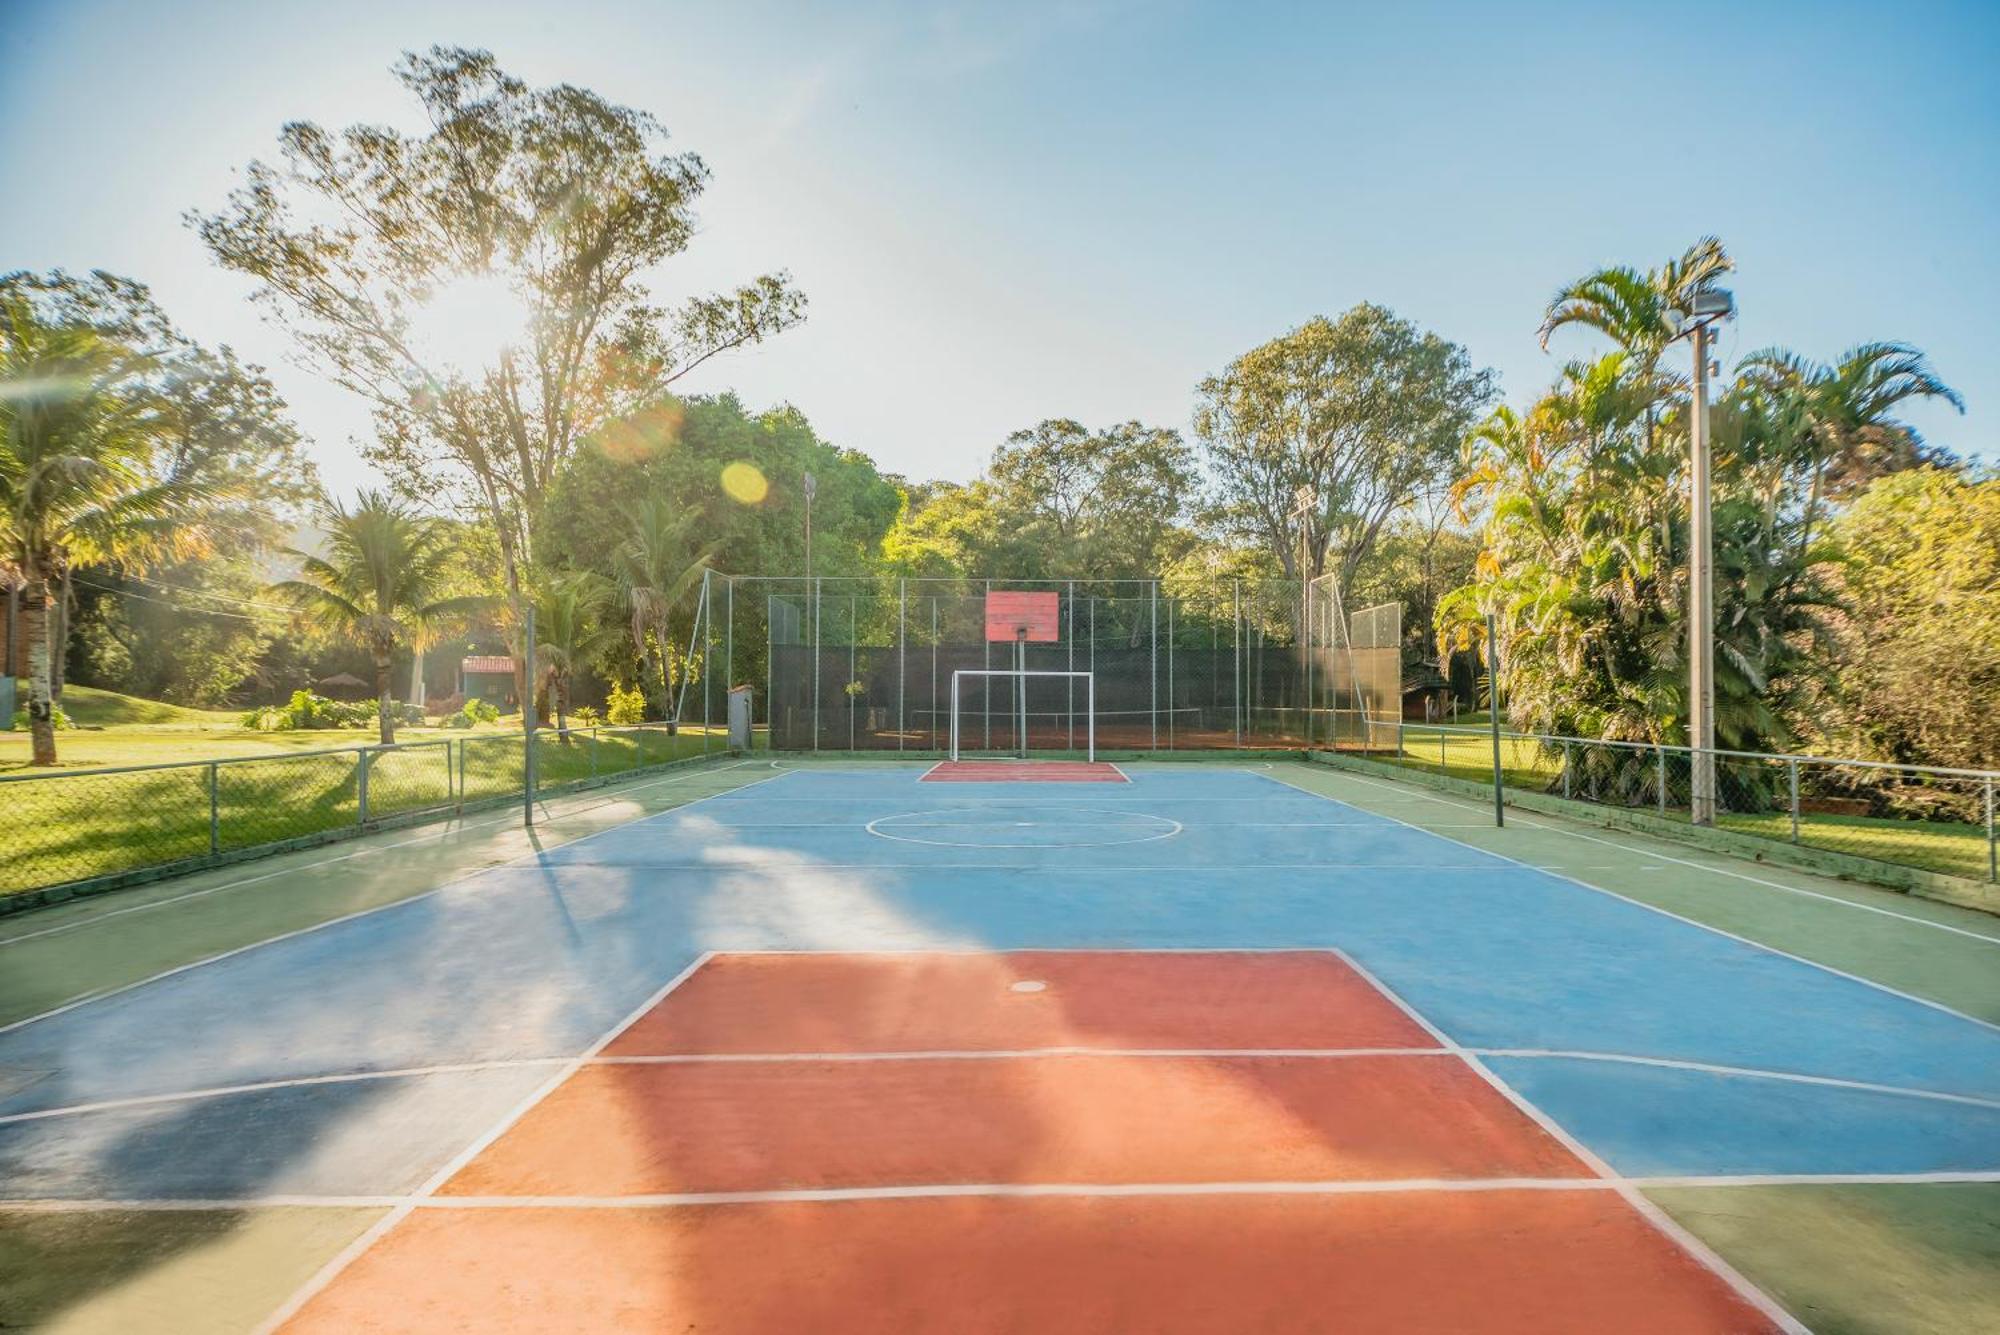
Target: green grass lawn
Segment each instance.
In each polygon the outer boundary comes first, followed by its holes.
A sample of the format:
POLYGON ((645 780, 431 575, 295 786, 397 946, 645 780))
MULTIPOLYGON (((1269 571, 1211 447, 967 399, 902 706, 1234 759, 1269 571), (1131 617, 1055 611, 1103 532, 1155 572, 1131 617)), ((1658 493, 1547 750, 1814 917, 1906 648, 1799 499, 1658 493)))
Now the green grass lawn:
MULTIPOLYGON (((65 731, 58 738, 64 764, 56 774, 28 767, 25 733, 0 734, 0 827, 0 895, 325 833, 361 822, 363 748, 373 744, 373 731, 339 730, 262 733, 240 728, 235 713, 192 710, 72 687, 64 693, 77 718, 140 720, 65 731), (97 772, 101 767, 176 764, 175 768, 97 772)), ((472 729, 401 728, 396 749, 372 753, 366 763, 367 809, 370 821, 520 792, 525 761, 518 719, 472 729)), ((723 750, 722 732, 684 727, 670 736, 662 725, 635 731, 537 733, 538 789, 548 789, 723 750)))
MULTIPOLYGON (((1973 824, 1810 813, 1800 816, 1799 844, 1983 881, 1990 875, 1985 829, 1973 824)), ((1382 759, 1388 763, 1490 785, 1492 772, 1492 744, 1489 736, 1475 732, 1431 730, 1421 725, 1406 725, 1401 755, 1382 759)), ((1504 783, 1510 788, 1561 796, 1562 757, 1536 743, 1503 733, 1501 740, 1504 783)), ((1723 829, 1790 842, 1791 826, 1787 809, 1754 813, 1722 813, 1717 822, 1723 829)), ((1687 817, 1686 806, 1668 805, 1668 819, 1687 817)))
MULTIPOLYGON (((172 763, 370 745, 376 741, 375 728, 262 732, 240 726, 241 711, 195 709, 74 685, 64 688, 63 709, 77 726, 57 733, 59 769, 172 763)), ((0 774, 28 770, 32 743, 26 730, 0 731, 0 774)), ((426 726, 398 728, 399 742, 465 736, 467 732, 426 726)), ((519 733, 519 716, 502 723, 482 725, 471 731, 519 733)))

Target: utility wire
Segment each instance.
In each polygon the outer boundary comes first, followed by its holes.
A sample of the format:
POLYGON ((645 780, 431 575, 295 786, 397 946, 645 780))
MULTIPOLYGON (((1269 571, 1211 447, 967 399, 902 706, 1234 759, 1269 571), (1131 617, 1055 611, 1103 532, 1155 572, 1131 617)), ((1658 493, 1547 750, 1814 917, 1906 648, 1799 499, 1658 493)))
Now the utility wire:
MULTIPOLYGON (((82 577, 71 575, 72 582, 95 590, 199 615, 232 619, 267 626, 273 625, 274 610, 260 616, 206 607, 192 606, 112 586, 96 583, 82 577)), ((291 610, 286 608, 286 615, 290 616, 291 610)))

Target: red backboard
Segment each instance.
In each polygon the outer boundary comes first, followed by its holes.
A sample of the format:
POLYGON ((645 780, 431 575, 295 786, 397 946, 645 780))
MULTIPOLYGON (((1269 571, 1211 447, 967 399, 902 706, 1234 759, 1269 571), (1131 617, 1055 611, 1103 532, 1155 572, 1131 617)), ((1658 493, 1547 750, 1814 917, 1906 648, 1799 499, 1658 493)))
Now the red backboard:
POLYGON ((990 641, 1013 642, 1021 638, 1031 642, 1057 642, 1060 638, 1060 601, 1057 592, 996 591, 986 594, 986 638, 990 641))

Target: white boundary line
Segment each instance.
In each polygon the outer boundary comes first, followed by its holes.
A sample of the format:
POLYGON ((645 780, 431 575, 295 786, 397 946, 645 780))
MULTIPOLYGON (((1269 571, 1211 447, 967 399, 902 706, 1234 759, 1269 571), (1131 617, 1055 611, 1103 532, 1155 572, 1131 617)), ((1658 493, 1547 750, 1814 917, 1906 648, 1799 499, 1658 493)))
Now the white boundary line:
MULTIPOLYGON (((1168 839, 1182 833, 1186 827, 1180 822, 1139 812, 1146 819, 1167 825, 1172 828, 1134 838, 1023 845, 969 843, 908 837, 877 827, 886 823, 908 818, 955 814, 978 814, 979 808, 940 808, 916 811, 892 813, 867 822, 863 827, 866 833, 890 841, 919 845, 953 848, 991 849, 1000 848, 1065 849, 1130 846, 1168 839)), ((1124 813, 1107 813, 1095 808, 1044 803, 1016 806, 1016 810, 1052 809, 1068 812, 1089 812, 1095 810, 1100 814, 1124 815, 1124 813)), ((989 829, 1002 822, 988 821, 962 823, 989 829)), ((1072 828, 1063 822, 1050 822, 1051 827, 1072 828)), ((1031 822, 1013 822, 1016 826, 1037 824, 1031 822)), ((840 826, 825 826, 830 829, 852 828, 840 826)), ((1090 826, 1080 825, 1073 828, 1087 830, 1090 826)))
POLYGON ((48 1198, 0 1199, 0 1213, 52 1213, 237 1210, 252 1208, 402 1208, 414 1210, 487 1209, 644 1209, 703 1205, 915 1199, 942 1197, 1031 1197, 1040 1196, 1123 1197, 1226 1195, 1326 1195, 1504 1191, 1619 1191, 1626 1186, 1643 1190, 1810 1186, 2000 1184, 2000 1172, 1944 1172, 1907 1174, 1653 1176, 1623 1179, 1581 1178, 1423 1179, 1101 1184, 917 1184, 898 1186, 616 1196, 538 1196, 462 1197, 273 1195, 225 1198, 48 1198))
POLYGON ((281 1326, 328 1286, 339 1274, 410 1214, 419 1202, 434 1196, 439 1189, 633 1023, 654 1008, 712 958, 715 952, 704 951, 574 1058, 567 1061, 483 1133, 436 1170, 412 1196, 389 1211, 319 1269, 256 1328, 257 1335, 266 1335, 281 1326))
MULTIPOLYGON (((436 828, 406 839, 364 847, 209 887, 88 916, 66 924, 12 936, 0 936, 0 948, 86 928, 121 917, 179 903, 361 857, 370 856, 519 819, 513 812, 481 821, 445 820, 436 828)), ((709 773, 717 773, 742 767, 753 762, 743 761, 731 765, 693 766, 683 772, 632 784, 615 785, 619 792, 633 792, 709 773)), ((564 813, 565 819, 606 805, 611 798, 603 798, 564 813)), ((88 901, 68 901, 75 904, 88 901)))
POLYGON ((1592 1171, 1603 1176, 1627 1203, 1666 1237, 1736 1291, 1739 1296, 1791 1335, 1810 1335, 1808 1328, 1726 1262, 1623 1177, 1615 1169, 1504 1080, 1347 953, 1339 950, 1332 951, 1382 996, 1462 1060, 1476 1075, 1592 1171))
MULTIPOLYGON (((1503 854, 1485 849, 1400 818, 1384 815, 1383 819, 1452 844, 1486 854, 1510 864, 1546 875, 1556 880, 1628 903, 1641 909, 1738 942, 1764 952, 1790 960, 1998 1033, 2000 1025, 1895 987, 1686 916, 1589 882, 1503 854)), ((1331 772, 1367 785, 1394 789, 1393 785, 1337 769, 1331 772)), ((1571 833, 1557 828, 1522 822, 1529 827, 1560 834, 1571 833)), ((1268 777, 1303 792, 1313 791, 1274 776, 1268 777)), ((1424 798, 1460 806, 1450 800, 1423 794, 1424 798)), ((1338 797, 1315 793, 1325 801, 1340 802, 1338 797)))
MULTIPOLYGON (((1453 1055, 1445 1048, 1125 1048, 1070 1045, 1022 1049, 962 1049, 849 1052, 671 1053, 590 1057, 584 1067, 613 1066, 1017 1060, 1075 1057, 1197 1059, 1268 1059, 1317 1060, 1453 1055)), ((1 1125, 298 1088, 560 1065, 569 1057, 503 1059, 284 1078, 104 1100, 1 1115, 1 1125)), ((1590 1051, 1479 1047, 1464 1050, 1480 1058, 1600 1062, 1683 1070, 1722 1077, 1795 1083, 2000 1110, 2000 1099, 1783 1071, 1641 1055, 1590 1051)))
MULTIPOLYGON (((88 994, 51 1009, 0 1026, 0 1036, 92 1004, 102 1002, 174 976, 256 950, 362 918, 419 903, 450 888, 494 871, 512 868, 528 860, 545 856, 543 850, 538 849, 499 863, 485 865, 449 879, 415 895, 353 912, 207 956, 114 988, 88 994)), ((554 846, 565 849, 609 833, 631 828, 701 803, 780 778, 782 774, 773 774, 712 794, 705 795, 669 809, 584 834, 554 846)), ((734 765, 720 768, 732 769, 741 767, 734 765)))
MULTIPOLYGON (((1544 823, 1523 815, 1515 818, 1522 826, 1619 849, 1626 852, 1670 862, 1699 871, 1715 873, 1789 894, 1825 901, 1835 906, 1897 919, 1916 925, 1971 938, 2000 948, 2000 935, 1975 931, 1801 887, 1793 886, 1741 872, 1729 867, 1714 865, 1580 831, 1544 823)), ((1413 793, 1410 797, 1470 809, 1471 803, 1431 792, 1413 793)), ((1366 783, 1387 787, 1384 781, 1331 767, 1321 767, 1366 783)), ((1478 827, 1468 826, 1462 828, 1492 828, 1490 824, 1478 827)), ((1732 855, 1718 853, 1718 857, 1729 859, 1732 855)))

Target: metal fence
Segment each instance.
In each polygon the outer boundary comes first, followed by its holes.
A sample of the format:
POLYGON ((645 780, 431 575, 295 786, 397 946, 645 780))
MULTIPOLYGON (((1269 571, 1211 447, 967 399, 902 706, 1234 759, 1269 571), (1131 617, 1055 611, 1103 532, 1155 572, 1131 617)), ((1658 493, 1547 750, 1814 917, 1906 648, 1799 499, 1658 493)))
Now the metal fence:
MULTIPOLYGON (((0 774, 0 904, 26 892, 168 869, 183 870, 396 822, 450 814, 473 804, 522 795, 528 750, 523 733, 476 732, 385 746, 349 747, 154 765, 0 774)), ((536 794, 564 791, 726 750, 726 738, 704 726, 671 729, 664 724, 537 730, 533 735, 536 794)))
MULTIPOLYGON (((1996 796, 2000 796, 2000 772, 1721 750, 1710 752, 1716 768, 1717 828, 1968 879, 2000 882, 2000 829, 1996 829, 1996 796)), ((1500 734, 1500 758, 1504 788, 1650 813, 1663 819, 1690 820, 1694 752, 1685 747, 1509 732, 1500 734)), ((1488 728, 1460 725, 1404 724, 1394 763, 1491 786, 1494 743, 1488 728)))
MULTIPOLYGON (((1401 711, 1400 609, 1392 604, 1345 615, 1332 584, 1220 579, 1146 580, 1012 580, 731 576, 712 571, 702 602, 711 612, 692 640, 693 653, 720 664, 722 681, 760 685, 757 713, 774 750, 943 752, 949 745, 953 673, 1022 667, 1036 672, 1090 673, 1095 681, 1097 746, 1106 750, 1294 749, 1317 745, 1359 750, 1392 745, 1401 711), (1025 589, 1056 594, 1060 638, 1021 647, 985 639, 984 606, 989 593, 1025 589)), ((1082 751, 1085 693, 1077 679, 1025 687, 1017 678, 968 678, 959 705, 968 724, 962 739, 972 752, 1016 750, 1025 712, 1030 751, 1082 751)))

